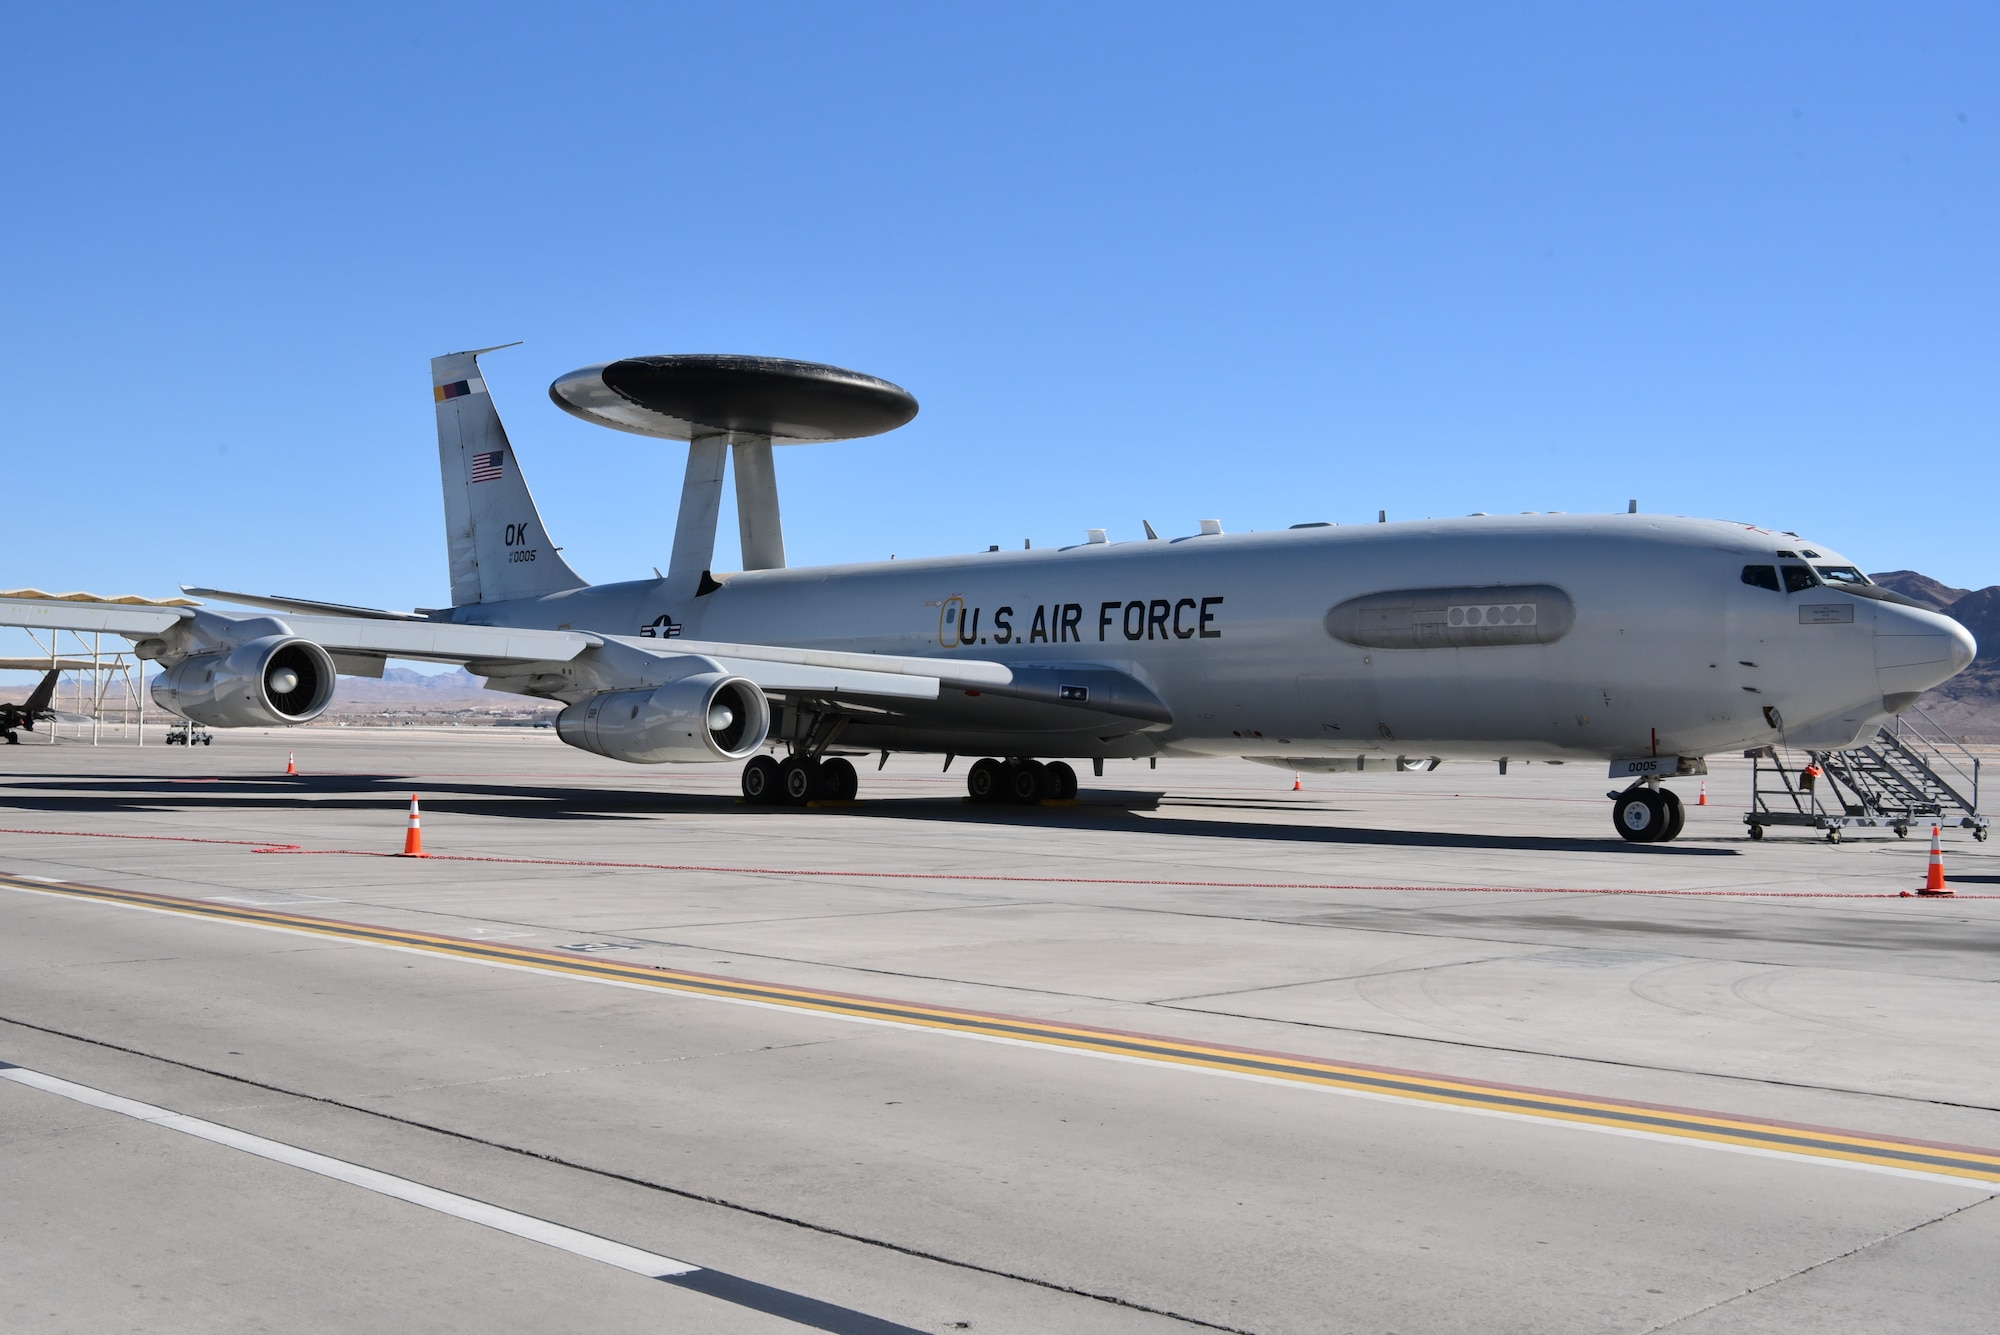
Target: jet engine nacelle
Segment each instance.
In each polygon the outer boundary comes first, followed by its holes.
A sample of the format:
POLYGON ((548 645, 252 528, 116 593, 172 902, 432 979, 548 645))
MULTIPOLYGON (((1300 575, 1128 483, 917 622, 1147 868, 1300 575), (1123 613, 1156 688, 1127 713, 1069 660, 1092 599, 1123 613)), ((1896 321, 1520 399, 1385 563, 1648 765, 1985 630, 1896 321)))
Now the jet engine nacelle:
POLYGON ((605 692, 565 708, 555 721, 559 737, 567 744, 621 761, 650 764, 744 760, 763 744, 771 720, 768 703, 761 689, 746 678, 705 672, 655 688, 605 692))
POLYGON ((227 650, 188 657, 155 678, 150 691, 155 702, 169 712, 209 727, 234 727, 292 725, 306 722, 321 714, 333 697, 337 673, 329 653, 315 642, 284 635, 273 635, 251 640, 227 650))

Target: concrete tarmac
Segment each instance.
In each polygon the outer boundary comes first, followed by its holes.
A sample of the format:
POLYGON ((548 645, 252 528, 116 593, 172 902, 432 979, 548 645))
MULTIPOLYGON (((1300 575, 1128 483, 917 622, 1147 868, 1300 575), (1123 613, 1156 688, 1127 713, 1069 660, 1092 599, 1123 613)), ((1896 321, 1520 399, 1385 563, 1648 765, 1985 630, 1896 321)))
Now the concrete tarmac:
POLYGON ((191 900, 244 920, 266 911, 361 926, 344 936, 0 887, 0 1062, 701 1267, 707 1287, 670 1283, 69 1097, 0 1079, 0 1280, 13 1330, 1355 1331, 1692 1332, 1978 1329, 1999 1299, 2000 1183, 1936 1171, 1883 1172, 1823 1155, 1736 1152, 1715 1140, 1607 1133, 1583 1120, 1490 1116, 1403 1096, 1371 1097, 826 1012, 751 1005, 406 947, 419 936, 1111 1030, 1647 1104, 1973 1147, 2000 1148, 2000 897, 2000 855, 1954 831, 1946 842, 1956 901, 1893 898, 1923 881, 1925 841, 1855 835, 1837 848, 1793 832, 1750 843, 1740 822, 1749 773, 1721 763, 1676 845, 1626 846, 1612 833, 1601 768, 1447 766, 1431 775, 1292 776, 1238 762, 1111 762, 1074 807, 972 807, 936 758, 864 759, 860 804, 798 810, 741 806, 730 768, 635 769, 563 747, 546 731, 320 729, 221 735, 206 749, 20 745, 0 755, 0 873, 191 900), (412 790, 424 801, 425 862, 397 858, 412 790))

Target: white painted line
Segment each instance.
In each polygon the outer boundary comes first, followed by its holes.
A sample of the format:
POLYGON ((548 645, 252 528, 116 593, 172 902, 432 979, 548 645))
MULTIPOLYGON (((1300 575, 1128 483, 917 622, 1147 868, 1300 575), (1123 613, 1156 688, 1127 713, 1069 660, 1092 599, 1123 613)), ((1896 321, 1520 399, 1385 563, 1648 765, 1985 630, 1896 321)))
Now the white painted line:
POLYGON ((143 1121, 493 1229, 651 1278, 663 1279, 695 1273, 701 1267, 382 1172, 13 1065, 0 1063, 0 1078, 93 1107, 143 1121))

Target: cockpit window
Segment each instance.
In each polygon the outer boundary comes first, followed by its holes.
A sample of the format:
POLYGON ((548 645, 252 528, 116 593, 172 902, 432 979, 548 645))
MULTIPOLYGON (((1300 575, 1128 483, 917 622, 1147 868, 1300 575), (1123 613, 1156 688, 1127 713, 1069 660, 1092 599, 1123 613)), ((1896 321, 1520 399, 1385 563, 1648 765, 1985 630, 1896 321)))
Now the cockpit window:
POLYGON ((1816 586, 1819 582, 1809 567, 1802 565, 1788 565, 1781 566, 1786 592, 1791 593, 1801 592, 1816 586))
POLYGON ((1863 586, 1871 583, 1857 567, 1847 566, 1832 566, 1823 565, 1814 567, 1821 579, 1830 585, 1839 586, 1863 586))
POLYGON ((1744 584, 1774 591, 1781 591, 1777 569, 1769 565, 1747 565, 1742 569, 1741 580, 1744 584))

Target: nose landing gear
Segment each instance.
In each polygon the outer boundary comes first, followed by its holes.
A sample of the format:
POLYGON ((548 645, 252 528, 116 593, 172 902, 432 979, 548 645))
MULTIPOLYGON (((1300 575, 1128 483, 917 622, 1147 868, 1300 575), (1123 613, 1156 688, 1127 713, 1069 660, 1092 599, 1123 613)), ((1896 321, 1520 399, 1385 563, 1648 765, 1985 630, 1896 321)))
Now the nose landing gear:
POLYGON ((1630 843, 1670 842, 1682 832, 1685 822, 1685 809, 1677 795, 1662 787, 1649 787, 1643 784, 1613 795, 1612 822, 1619 835, 1630 843))

